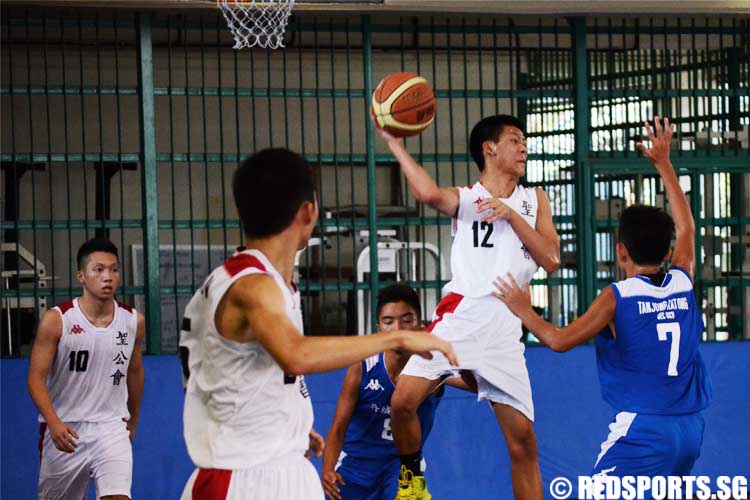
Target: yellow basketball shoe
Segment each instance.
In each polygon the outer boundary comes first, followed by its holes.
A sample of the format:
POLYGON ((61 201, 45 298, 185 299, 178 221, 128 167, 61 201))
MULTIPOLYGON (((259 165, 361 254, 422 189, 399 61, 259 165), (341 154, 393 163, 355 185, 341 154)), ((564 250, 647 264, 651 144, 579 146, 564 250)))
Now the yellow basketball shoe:
POLYGON ((424 476, 416 476, 404 466, 402 466, 399 481, 399 486, 397 494, 394 500, 432 500, 432 496, 427 489, 426 482, 424 476))

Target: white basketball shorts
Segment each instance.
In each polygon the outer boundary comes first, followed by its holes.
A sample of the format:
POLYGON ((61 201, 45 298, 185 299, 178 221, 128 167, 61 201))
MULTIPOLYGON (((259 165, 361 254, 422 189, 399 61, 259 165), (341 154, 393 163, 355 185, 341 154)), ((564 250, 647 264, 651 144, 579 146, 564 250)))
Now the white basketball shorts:
POLYGON ((313 465, 303 456, 290 456, 247 469, 232 470, 212 469, 196 469, 190 477, 182 493, 181 500, 325 500, 319 476, 313 465))
POLYGON ((119 420, 106 423, 67 423, 78 433, 77 448, 73 453, 62 452, 56 448, 46 424, 41 424, 39 445, 41 458, 38 493, 39 500, 87 500, 90 481, 94 481, 98 498, 113 495, 124 495, 131 498, 131 491, 133 460, 129 432, 124 421, 119 420))
POLYGON ((494 403, 506 404, 516 409, 533 421, 534 413, 530 382, 524 356, 525 347, 521 340, 522 331, 520 320, 507 309, 499 300, 492 296, 472 298, 450 293, 443 298, 433 313, 433 321, 428 330, 453 345, 460 364, 458 368, 452 366, 441 353, 434 352, 432 360, 412 355, 401 374, 434 380, 445 375, 455 375, 460 370, 472 371, 477 381, 478 389, 478 400, 487 400, 494 403))

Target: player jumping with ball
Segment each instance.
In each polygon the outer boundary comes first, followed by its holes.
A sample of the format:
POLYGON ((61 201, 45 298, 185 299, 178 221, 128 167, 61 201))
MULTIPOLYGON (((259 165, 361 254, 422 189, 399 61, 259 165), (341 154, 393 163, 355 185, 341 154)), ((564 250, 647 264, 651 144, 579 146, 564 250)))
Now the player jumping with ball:
MULTIPOLYGON (((542 500, 542 487, 533 422, 534 415, 530 384, 524 356, 521 321, 505 307, 498 308, 494 297, 493 276, 511 273, 522 282, 529 281, 540 265, 550 273, 559 267, 559 237, 553 225, 549 201, 543 189, 522 187, 518 180, 525 175, 527 149, 521 123, 510 115, 497 115, 482 119, 473 128, 470 138, 471 154, 481 173, 478 181, 467 187, 441 188, 406 150, 401 140, 375 125, 380 135, 396 158, 416 199, 453 218, 454 240, 451 253, 452 280, 446 287, 446 294, 436 308, 430 330, 435 335, 452 343, 460 360, 460 369, 474 374, 478 388, 478 398, 489 402, 503 431, 510 455, 512 480, 515 497, 520 500, 542 500)), ((402 463, 402 472, 397 499, 431 499, 420 467, 422 434, 416 410, 439 383, 442 376, 457 372, 444 357, 439 355, 428 361, 412 357, 403 371, 393 396, 391 412, 393 435, 402 463)))

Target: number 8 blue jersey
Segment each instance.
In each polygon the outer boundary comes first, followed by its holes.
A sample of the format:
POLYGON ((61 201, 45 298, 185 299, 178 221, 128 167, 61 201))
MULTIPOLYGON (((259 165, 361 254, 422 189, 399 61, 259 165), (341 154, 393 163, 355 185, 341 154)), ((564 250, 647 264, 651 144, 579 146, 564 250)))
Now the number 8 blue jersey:
POLYGON ((692 280, 685 270, 673 266, 658 287, 645 276, 636 276, 611 285, 616 297, 615 335, 607 328, 596 337, 597 362, 603 398, 618 411, 660 415, 679 415, 699 412, 710 403, 712 391, 711 382, 698 349, 704 324, 694 294, 692 280))
MULTIPOLYGON (((362 375, 359 391, 359 398, 345 435, 343 451, 346 455, 358 458, 394 458, 398 457, 392 435, 390 421, 391 399, 395 387, 388 374, 383 352, 362 361, 362 375)), ((418 409, 418 415, 422 428, 423 442, 426 440, 432 428, 435 412, 443 392, 442 386, 438 395, 429 395, 418 409)))

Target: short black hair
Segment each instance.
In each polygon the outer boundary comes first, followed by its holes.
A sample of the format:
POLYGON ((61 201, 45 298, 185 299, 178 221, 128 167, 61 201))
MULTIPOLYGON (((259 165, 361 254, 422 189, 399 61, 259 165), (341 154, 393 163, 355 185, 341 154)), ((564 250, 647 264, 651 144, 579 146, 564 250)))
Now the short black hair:
POLYGON ((109 240, 105 238, 92 238, 83 243, 80 247, 77 254, 77 264, 79 270, 84 270, 90 255, 95 252, 103 252, 112 254, 119 260, 117 247, 109 240))
POLYGON ((382 308, 389 303, 404 302, 416 311, 418 318, 421 318, 421 304, 417 293, 412 287, 401 284, 397 284, 381 289, 378 295, 378 301, 377 305, 376 316, 379 321, 382 308))
POLYGON ((496 143, 505 127, 515 127, 523 132, 524 130, 522 123, 518 118, 510 115, 501 114, 487 117, 482 119, 474 125, 470 135, 470 153, 480 171, 484 170, 483 142, 490 140, 496 143))
POLYGON ((285 148, 268 148, 255 153, 242 162, 233 177, 233 193, 236 206, 246 235, 250 237, 266 237, 279 233, 289 226, 303 202, 315 202, 314 176, 311 165, 300 155, 285 148))
POLYGON ((637 265, 656 265, 661 264, 669 251, 675 230, 675 226, 672 217, 660 208, 639 204, 628 206, 620 216, 618 235, 618 241, 622 243, 628 251, 630 257, 637 265))

